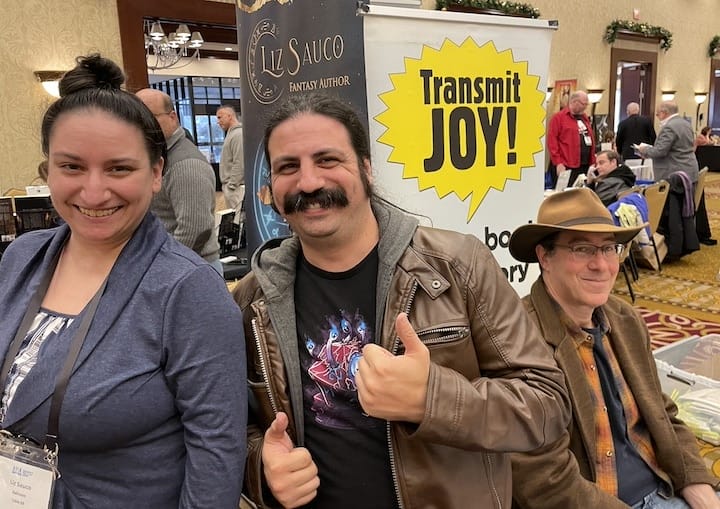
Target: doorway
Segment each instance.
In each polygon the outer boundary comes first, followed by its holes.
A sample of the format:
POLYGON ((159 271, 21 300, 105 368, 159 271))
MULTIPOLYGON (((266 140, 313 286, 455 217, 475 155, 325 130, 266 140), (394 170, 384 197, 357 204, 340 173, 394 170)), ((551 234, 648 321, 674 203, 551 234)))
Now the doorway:
POLYGON ((608 123, 616 133, 618 123, 626 117, 626 107, 629 102, 637 102, 640 106, 640 114, 652 118, 655 106, 657 62, 657 52, 621 49, 613 47, 611 51, 611 60, 609 104, 608 123))

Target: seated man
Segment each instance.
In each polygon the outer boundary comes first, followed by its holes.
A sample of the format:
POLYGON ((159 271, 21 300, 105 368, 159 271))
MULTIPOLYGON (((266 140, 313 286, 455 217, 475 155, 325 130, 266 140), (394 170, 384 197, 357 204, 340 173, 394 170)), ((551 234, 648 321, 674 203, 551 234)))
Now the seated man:
POLYGON ((595 167, 590 169, 587 176, 586 185, 596 193, 606 207, 617 200, 617 196, 621 191, 632 188, 635 185, 636 177, 630 168, 623 164, 619 164, 619 156, 615 151, 609 150, 604 150, 597 154, 595 167))
POLYGON ((677 408, 670 398, 662 394, 645 323, 627 302, 610 295, 619 267, 619 259, 624 244, 634 237, 641 227, 615 227, 610 214, 593 192, 585 187, 555 194, 545 199, 538 212, 537 222, 518 227, 510 238, 510 253, 519 261, 540 263, 541 275, 523 301, 528 311, 555 352, 555 357, 565 376, 572 403, 572 419, 566 434, 554 443, 531 452, 513 454, 513 496, 516 506, 522 508, 693 508, 720 508, 720 500, 713 489, 718 480, 711 476, 699 454, 695 437, 677 416, 677 408))

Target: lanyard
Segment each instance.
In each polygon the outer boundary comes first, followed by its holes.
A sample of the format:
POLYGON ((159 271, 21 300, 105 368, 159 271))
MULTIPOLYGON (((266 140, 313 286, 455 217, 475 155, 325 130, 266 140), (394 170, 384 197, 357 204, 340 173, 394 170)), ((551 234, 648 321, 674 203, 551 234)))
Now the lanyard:
MULTIPOLYGON (((57 444, 58 439, 60 411, 71 373, 79 354, 107 283, 107 277, 84 310, 80 324, 72 340, 64 365, 57 379, 51 402, 45 445, 49 450, 54 450, 57 444)), ((9 348, 0 372, 0 394, 5 390, 7 379, 16 357, 34 319, 40 309, 41 302, 46 293, 58 262, 61 250, 60 249, 51 262, 29 304, 22 321, 9 348)))

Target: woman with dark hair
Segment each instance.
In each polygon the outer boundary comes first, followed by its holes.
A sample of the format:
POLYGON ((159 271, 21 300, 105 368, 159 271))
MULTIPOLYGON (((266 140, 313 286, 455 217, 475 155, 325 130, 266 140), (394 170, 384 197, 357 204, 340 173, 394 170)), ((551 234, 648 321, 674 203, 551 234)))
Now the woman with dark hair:
POLYGON ((174 240, 148 209, 154 194, 160 189, 165 150, 164 136, 154 116, 136 96, 121 89, 125 76, 115 63, 98 55, 78 58, 78 65, 64 76, 60 84, 61 98, 51 105, 43 118, 41 135, 48 183, 54 208, 66 223, 58 228, 26 233, 11 244, 0 261, 0 354, 3 360, 0 375, 0 426, 6 435, 29 437, 50 451, 57 451, 57 477, 51 507, 55 509, 151 507, 155 509, 186 508, 237 508, 244 465, 246 413, 245 350, 241 315, 215 270, 192 251, 174 240))

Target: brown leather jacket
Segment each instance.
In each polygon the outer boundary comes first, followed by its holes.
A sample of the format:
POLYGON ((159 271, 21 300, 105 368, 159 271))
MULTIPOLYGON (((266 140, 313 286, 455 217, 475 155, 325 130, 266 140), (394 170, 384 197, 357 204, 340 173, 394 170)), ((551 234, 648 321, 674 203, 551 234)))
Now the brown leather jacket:
MULTIPOLYGON (((395 353, 398 349, 393 318, 405 310, 419 336, 430 349, 431 359, 426 416, 418 426, 397 422, 388 423, 388 440, 397 496, 401 508, 509 508, 511 503, 511 467, 507 451, 528 451, 557 440, 569 421, 568 402, 562 374, 553 361, 550 349, 529 318, 487 247, 473 236, 417 226, 416 221, 392 206, 374 201, 373 208, 380 227, 377 328, 380 345, 395 353)), ((248 381, 257 404, 251 411, 245 493, 263 507, 277 506, 263 482, 260 455, 263 433, 279 410, 289 414, 289 433, 296 445, 303 445, 302 397, 293 301, 295 265, 300 241, 294 237, 283 241, 275 250, 268 245, 253 257, 253 272, 239 283, 234 295, 243 311, 248 349, 248 381)))
MULTIPOLYGON (((573 419, 560 440, 527 454, 512 454, 513 474, 522 481, 515 484, 516 507, 526 509, 586 508, 619 509, 629 507, 616 497, 601 490, 595 482, 596 448, 594 409, 590 386, 577 353, 577 342, 587 336, 578 327, 569 325, 572 321, 552 298, 540 277, 533 285, 530 294, 523 299, 524 304, 552 347, 558 364, 565 373, 567 386, 571 396, 573 419)), ((611 295, 608 301, 601 309, 610 328, 609 335, 617 360, 652 439, 658 464, 675 495, 688 484, 699 483, 718 485, 699 454, 698 445, 691 431, 677 416, 678 409, 672 400, 662 392, 651 348, 649 332, 644 322, 631 305, 611 295)))

